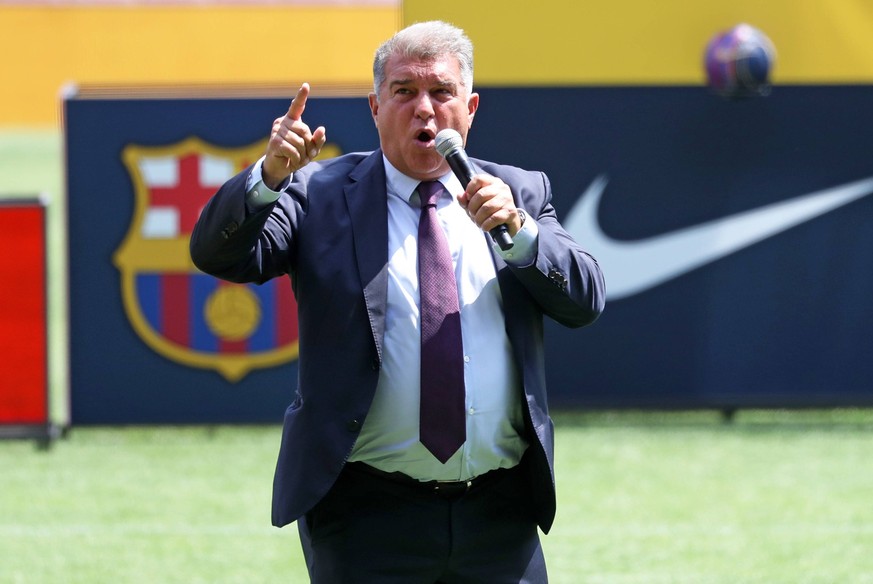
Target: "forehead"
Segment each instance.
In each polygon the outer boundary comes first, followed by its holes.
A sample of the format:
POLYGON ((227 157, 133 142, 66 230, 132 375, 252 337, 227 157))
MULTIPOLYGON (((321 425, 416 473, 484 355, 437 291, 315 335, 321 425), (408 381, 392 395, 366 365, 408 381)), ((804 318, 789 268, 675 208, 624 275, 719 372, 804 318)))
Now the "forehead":
POLYGON ((385 77, 388 84, 400 82, 411 82, 424 80, 429 81, 451 82, 457 85, 461 85, 460 65, 457 58, 448 55, 430 59, 394 55, 387 60, 385 70, 385 77))

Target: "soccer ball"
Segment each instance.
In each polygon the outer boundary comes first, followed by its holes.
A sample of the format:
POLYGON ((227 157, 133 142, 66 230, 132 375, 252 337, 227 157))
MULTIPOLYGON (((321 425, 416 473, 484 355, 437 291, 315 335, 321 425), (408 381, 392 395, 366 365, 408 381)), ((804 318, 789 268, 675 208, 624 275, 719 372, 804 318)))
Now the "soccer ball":
POLYGON ((747 24, 740 24, 730 29, 719 33, 711 39, 706 48, 704 62, 708 86, 716 93, 728 98, 739 98, 766 95, 770 92, 770 73, 775 60, 775 49, 773 44, 763 32, 747 24))

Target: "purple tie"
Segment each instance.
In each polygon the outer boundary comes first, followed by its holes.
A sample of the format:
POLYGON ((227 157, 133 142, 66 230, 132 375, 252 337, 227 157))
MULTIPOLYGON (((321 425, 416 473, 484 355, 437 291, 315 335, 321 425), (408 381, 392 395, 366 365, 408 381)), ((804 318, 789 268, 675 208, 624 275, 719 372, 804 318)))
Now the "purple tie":
POLYGON ((436 208, 437 202, 444 189, 439 181, 421 182, 418 188, 422 209, 418 233, 421 345, 420 441, 440 462, 445 463, 466 440, 464 370, 460 316, 456 282, 447 240, 437 218, 436 208))

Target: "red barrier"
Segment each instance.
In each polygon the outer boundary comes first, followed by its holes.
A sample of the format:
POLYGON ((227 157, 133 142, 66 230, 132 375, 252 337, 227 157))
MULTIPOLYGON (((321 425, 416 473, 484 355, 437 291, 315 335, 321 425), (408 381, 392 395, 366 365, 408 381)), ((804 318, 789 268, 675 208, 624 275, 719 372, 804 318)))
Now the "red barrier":
POLYGON ((47 370, 47 318, 45 209, 39 200, 0 200, 0 431, 4 435, 37 435, 49 430, 49 408, 47 370))

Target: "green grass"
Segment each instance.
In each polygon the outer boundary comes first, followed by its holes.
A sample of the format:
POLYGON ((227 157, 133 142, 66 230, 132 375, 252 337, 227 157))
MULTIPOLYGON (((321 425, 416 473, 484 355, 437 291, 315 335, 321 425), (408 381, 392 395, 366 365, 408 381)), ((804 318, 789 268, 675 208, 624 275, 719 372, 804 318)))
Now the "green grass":
MULTIPOLYGON (((543 538, 553 584, 696 583, 873 583, 873 410, 838 410, 807 412, 741 411, 733 423, 724 423, 712 412, 583 414, 566 412, 556 414, 559 515, 551 534, 543 538)), ((296 583, 307 581, 295 526, 279 530, 269 526, 269 496, 280 428, 272 427, 78 428, 48 451, 38 451, 30 442, 0 442, 0 468, 4 469, 0 496, 0 583, 296 583)))
POLYGON ((45 194, 53 202, 61 201, 63 180, 61 135, 56 128, 0 128, 0 197, 7 195, 24 195, 45 194))
POLYGON ((873 468, 869 462, 873 447, 873 413, 866 411, 836 411, 832 412, 741 412, 733 424, 723 424, 715 414, 583 416, 560 417, 557 456, 560 510, 558 523, 546 543, 558 582, 615 583, 873 583, 873 468))
POLYGON ((3 486, 0 497, 0 583, 73 584, 128 583, 209 583, 306 582, 305 573, 295 527, 280 531, 270 526, 270 492, 279 428, 174 428, 74 429, 70 435, 45 453, 24 442, 0 442, 0 466, 3 470, 3 486))

